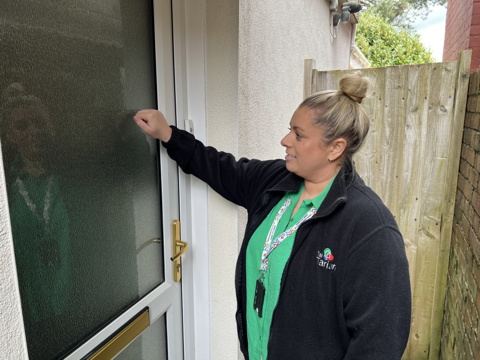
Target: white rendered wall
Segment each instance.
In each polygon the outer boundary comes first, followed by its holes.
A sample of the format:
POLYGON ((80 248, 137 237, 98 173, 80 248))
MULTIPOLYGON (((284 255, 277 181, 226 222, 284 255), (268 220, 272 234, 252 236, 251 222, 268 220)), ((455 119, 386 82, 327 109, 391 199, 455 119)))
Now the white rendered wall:
POLYGON ((242 156, 257 157, 262 159, 284 157, 284 150, 279 143, 282 137, 286 134, 291 115, 303 98, 303 75, 305 59, 314 59, 319 70, 349 69, 349 62, 352 25, 339 23, 336 38, 331 37, 329 3, 325 0, 280 1, 270 0, 259 1, 251 0, 240 0, 239 68, 240 152, 242 156))
POLYGON ((11 236, 11 229, 10 225, 3 162, 0 149, 0 315, 0 359, 13 359, 17 360, 28 359, 21 309, 20 299, 14 255, 13 244, 11 236))
MULTIPOLYGON (((238 155, 238 135, 239 131, 238 102, 238 0, 206 0, 206 79, 207 85, 206 89, 207 138, 208 144, 222 150, 238 155)), ((236 302, 234 283, 234 268, 239 250, 238 245, 238 207, 224 200, 209 188, 208 197, 210 278, 211 292, 210 306, 211 312, 211 360, 218 360, 238 359, 238 344, 235 320, 236 302)))

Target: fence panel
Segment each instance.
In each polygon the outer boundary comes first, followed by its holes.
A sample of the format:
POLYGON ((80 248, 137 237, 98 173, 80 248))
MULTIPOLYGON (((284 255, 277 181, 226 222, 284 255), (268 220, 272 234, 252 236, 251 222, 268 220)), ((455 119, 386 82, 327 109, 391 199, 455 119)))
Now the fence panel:
MULTIPOLYGON (((393 213, 404 237, 411 277, 413 301, 412 326, 409 343, 403 359, 438 359, 439 351, 452 223, 468 84, 471 52, 461 52, 457 62, 396 66, 361 70, 372 80, 373 88, 362 104, 371 118, 371 129, 364 146, 354 158, 357 170, 367 184, 375 190, 393 213)), ((338 88, 338 80, 347 73, 355 70, 317 71, 312 60, 305 60, 305 96, 317 91, 338 88)))

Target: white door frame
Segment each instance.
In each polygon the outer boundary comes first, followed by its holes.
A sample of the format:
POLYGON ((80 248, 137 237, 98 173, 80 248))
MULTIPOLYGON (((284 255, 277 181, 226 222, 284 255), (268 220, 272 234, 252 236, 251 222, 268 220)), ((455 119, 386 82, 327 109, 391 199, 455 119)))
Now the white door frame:
MULTIPOLYGON (((198 179, 179 171, 180 211, 182 238, 189 243, 190 249, 182 259, 183 272, 182 289, 183 300, 184 355, 184 359, 193 360, 211 359, 209 264, 209 243, 208 239, 207 186, 198 179)), ((174 45, 177 126, 194 133, 197 139, 206 141, 206 105, 205 36, 206 0, 189 1, 185 0, 172 0, 174 45)))

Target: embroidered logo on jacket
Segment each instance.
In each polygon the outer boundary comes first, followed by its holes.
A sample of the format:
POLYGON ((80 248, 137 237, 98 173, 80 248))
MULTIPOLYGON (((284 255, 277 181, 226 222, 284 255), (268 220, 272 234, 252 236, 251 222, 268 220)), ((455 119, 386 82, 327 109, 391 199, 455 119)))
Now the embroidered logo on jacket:
POLYGON ((332 263, 334 259, 334 256, 329 248, 326 248, 323 252, 323 253, 319 251, 317 253, 318 264, 319 266, 329 270, 336 270, 336 265, 332 263))

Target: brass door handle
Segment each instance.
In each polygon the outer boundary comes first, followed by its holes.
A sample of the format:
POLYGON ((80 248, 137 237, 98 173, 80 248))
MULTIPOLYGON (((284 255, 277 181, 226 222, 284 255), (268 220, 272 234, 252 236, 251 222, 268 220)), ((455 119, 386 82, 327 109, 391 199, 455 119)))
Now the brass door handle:
POLYGON ((175 253, 173 257, 169 258, 173 261, 175 261, 181 256, 188 250, 188 243, 178 240, 176 240, 174 244, 175 249, 175 253))
POLYGON ((180 220, 174 220, 172 226, 173 224, 173 256, 170 258, 173 263, 173 267, 174 279, 177 282, 181 280, 182 274, 182 270, 181 257, 188 249, 188 242, 181 241, 180 230, 180 220))

